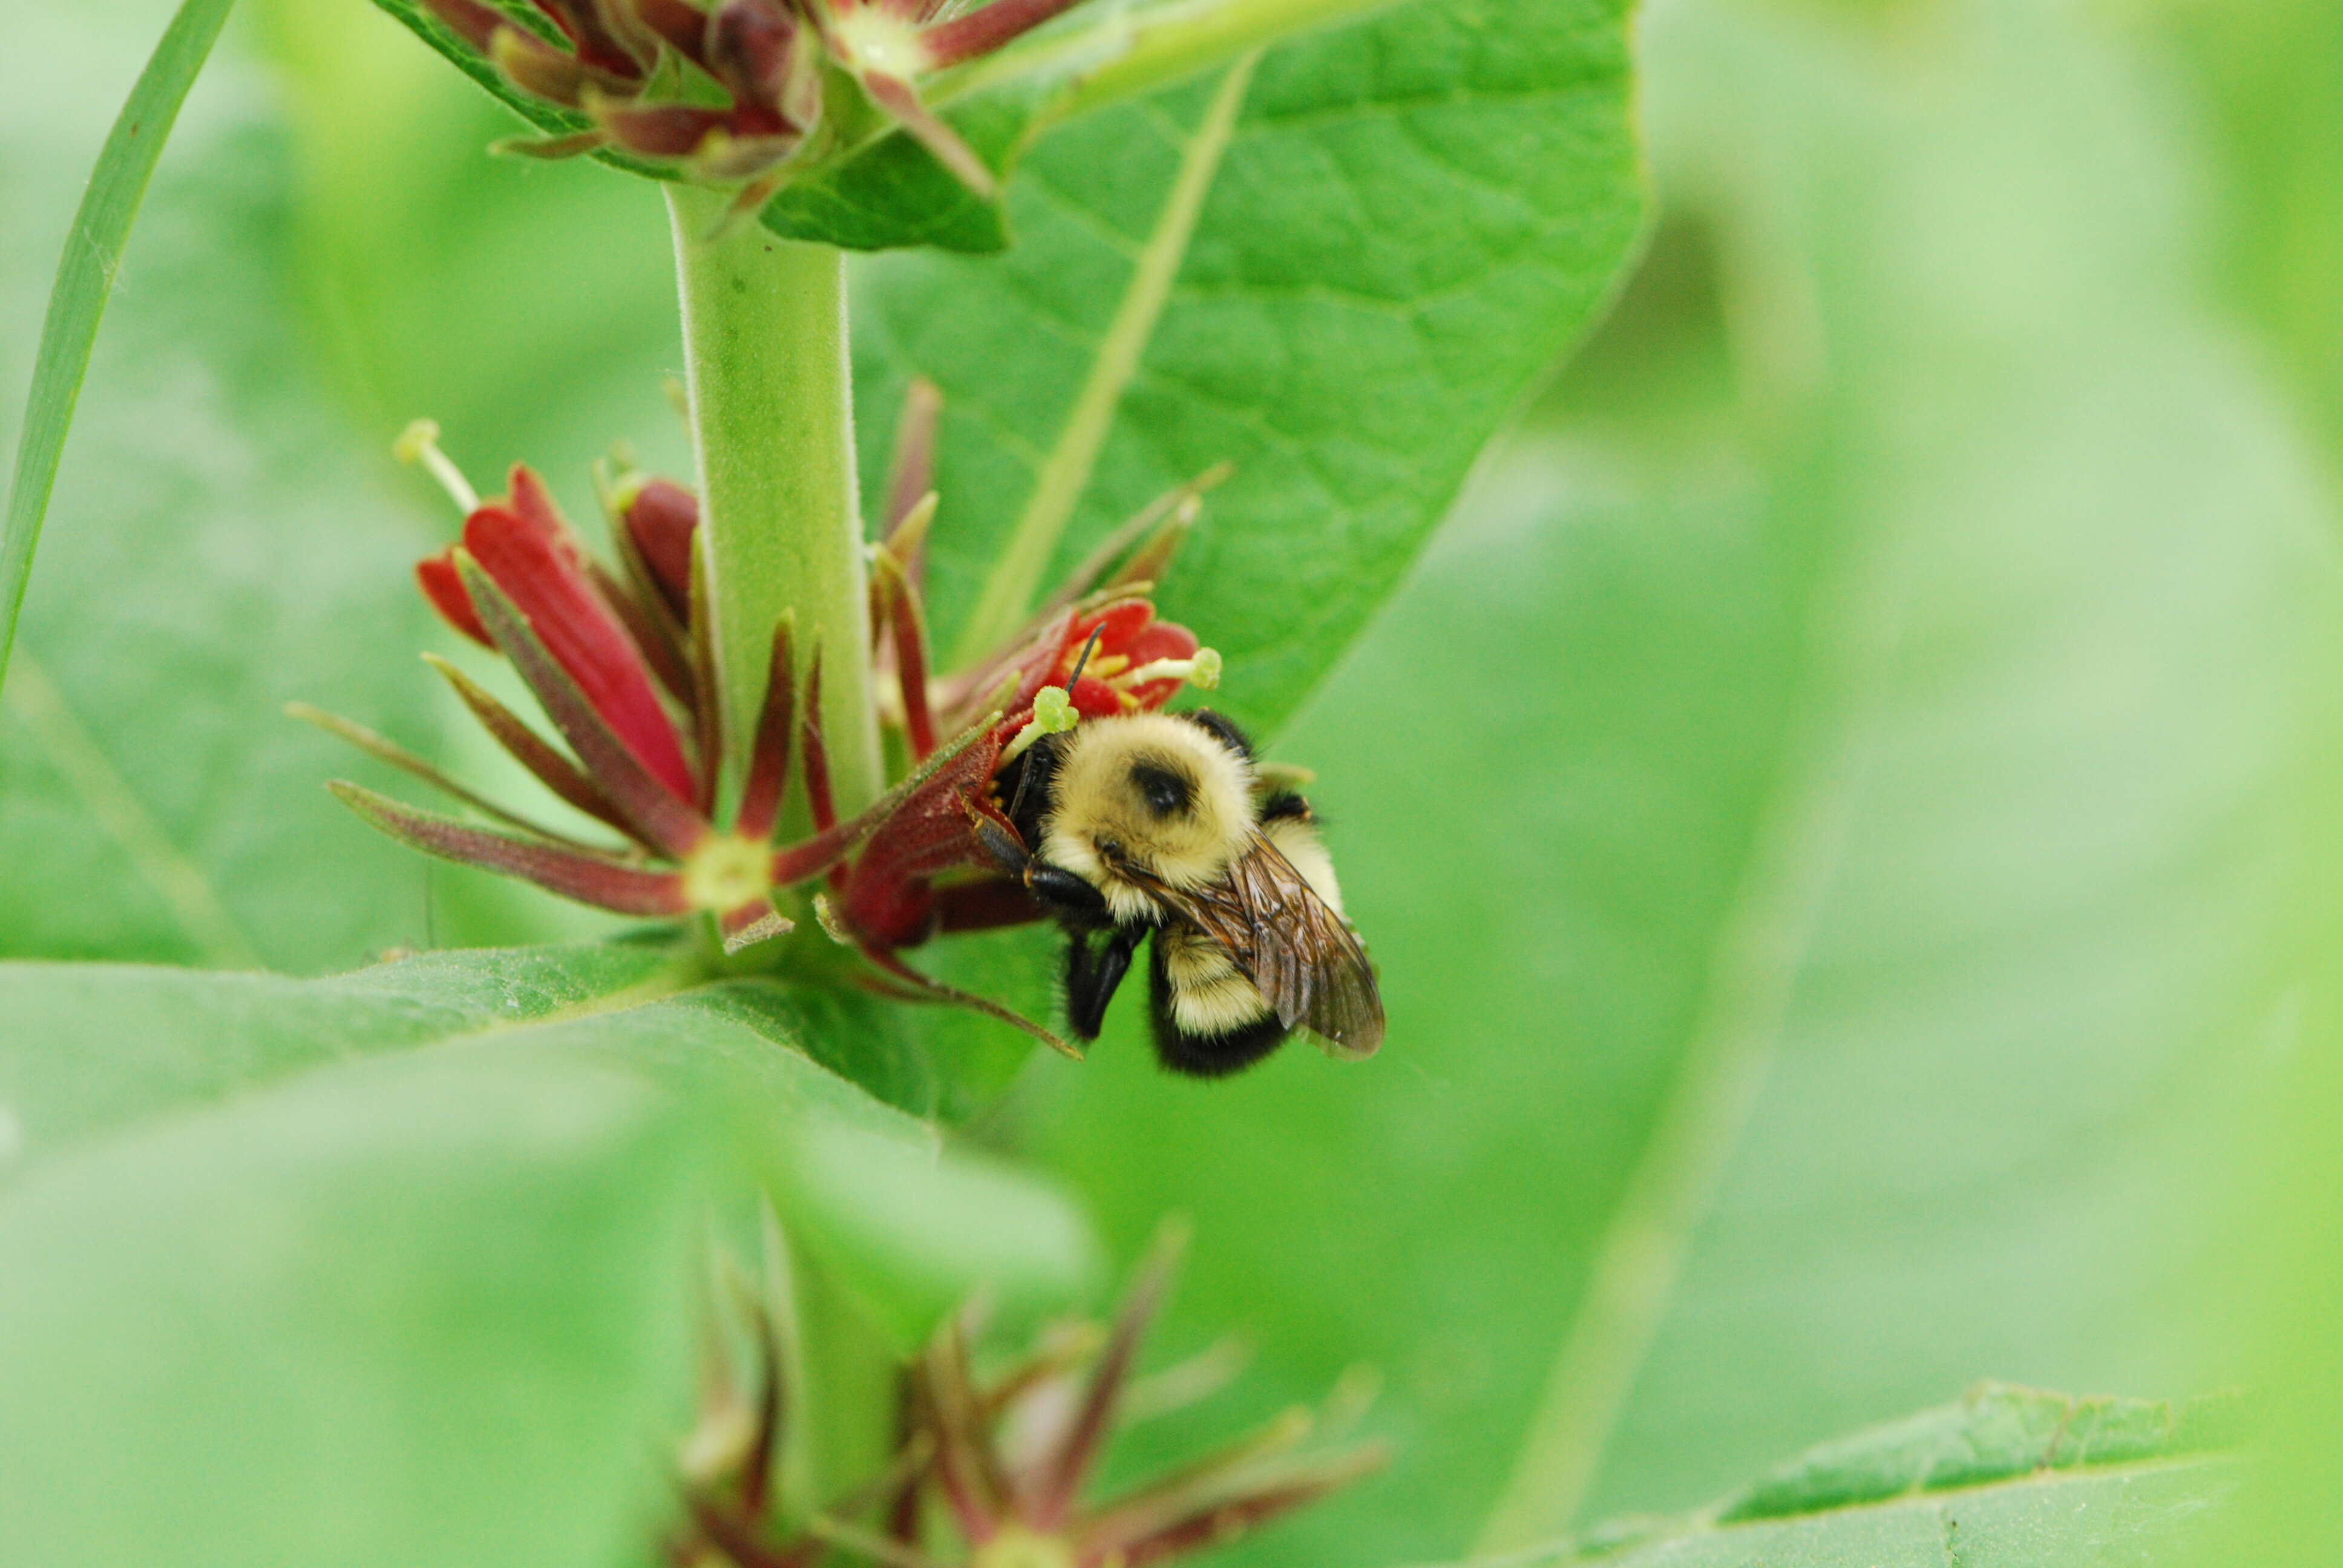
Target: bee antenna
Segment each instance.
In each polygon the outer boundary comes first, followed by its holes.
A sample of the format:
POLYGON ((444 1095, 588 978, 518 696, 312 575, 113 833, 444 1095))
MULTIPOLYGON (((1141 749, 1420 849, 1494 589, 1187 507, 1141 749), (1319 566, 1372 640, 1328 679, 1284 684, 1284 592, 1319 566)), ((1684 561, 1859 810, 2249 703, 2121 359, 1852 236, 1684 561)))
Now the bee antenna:
POLYGON ((1094 628, 1085 644, 1082 652, 1063 686, 1071 698, 1074 687, 1080 678, 1102 635, 1104 628, 1103 622, 1094 628))
POLYGON ((1029 750, 1024 759, 1025 764, 1020 774, 1019 784, 1013 794, 1006 815, 1013 825, 1019 821, 1019 813, 1034 769, 1032 753, 1029 750))
MULTIPOLYGON (((1074 688, 1103 633, 1104 626, 1103 621, 1091 634, 1063 689, 1071 699, 1074 688)), ((1018 814, 1032 777, 1034 767, 1029 752, 1007 812, 1012 823, 1018 820, 1018 814)))

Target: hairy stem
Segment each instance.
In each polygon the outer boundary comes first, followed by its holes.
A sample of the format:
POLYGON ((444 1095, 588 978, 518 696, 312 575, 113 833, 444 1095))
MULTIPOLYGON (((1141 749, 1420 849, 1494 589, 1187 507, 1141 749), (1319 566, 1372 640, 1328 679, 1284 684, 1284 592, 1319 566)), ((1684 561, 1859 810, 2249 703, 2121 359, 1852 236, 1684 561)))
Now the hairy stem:
POLYGON ((833 789, 841 812, 853 813, 881 792, 877 719, 870 703, 866 571, 855 463, 843 254, 831 246, 780 240, 749 221, 723 226, 729 196, 679 183, 667 188, 676 247, 691 420, 710 559, 714 628, 723 686, 727 793, 738 792, 764 693, 775 626, 793 610, 801 639, 820 640, 823 718, 833 789))

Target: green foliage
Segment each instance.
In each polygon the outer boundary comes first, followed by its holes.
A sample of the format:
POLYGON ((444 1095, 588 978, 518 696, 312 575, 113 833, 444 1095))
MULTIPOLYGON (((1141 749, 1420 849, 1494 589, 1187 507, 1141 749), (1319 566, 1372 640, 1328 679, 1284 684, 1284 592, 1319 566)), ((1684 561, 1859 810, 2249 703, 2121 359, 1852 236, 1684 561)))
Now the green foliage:
POLYGON ((0 676, 5 673, 35 546, 91 351, 132 222, 184 97, 225 24, 230 0, 186 0, 166 31, 116 123, 76 214, 50 297, 0 532, 0 676))
MULTIPOLYGON (((1007 180, 1031 143, 1059 122, 1120 101, 1140 97, 1289 37, 1388 9, 1393 0, 1094 0, 1056 24, 990 57, 938 76, 922 95, 996 176, 1007 180)), ((998 252, 1012 242, 1011 216, 1001 197, 975 195, 912 138, 882 124, 840 131, 840 140, 809 157, 761 216, 780 236, 865 250, 924 245, 968 252, 998 252)), ((586 118, 518 91, 416 0, 375 0, 377 5, 538 131, 558 136, 586 128, 586 118)), ((520 23, 548 37, 556 35, 543 16, 518 0, 490 0, 520 23)), ((664 178, 666 171, 621 154, 596 154, 617 166, 664 178)))
POLYGON ((1622 1568, 1937 1568, 1948 1563, 1987 1568, 2071 1562, 2184 1562, 2208 1539, 2208 1517, 2234 1489, 2238 1466, 2226 1452, 2237 1441, 2231 1402, 2210 1400, 2177 1407, 2165 1402, 2068 1396, 1989 1384, 1963 1401, 1812 1450, 1741 1493, 1682 1522, 1626 1523, 1549 1561, 1598 1561, 1622 1568))
POLYGON ((2243 7, 2187 0, 2135 0, 2142 34, 2163 45, 2162 64, 2185 85, 2210 152, 2208 246, 2226 289, 2261 330, 2265 344, 2299 391, 2333 465, 2343 462, 2343 291, 2336 288, 2334 258, 2343 252, 2343 11, 2323 0, 2275 0, 2243 7))
MULTIPOLYGON (((1011 196, 1019 245, 996 261, 908 253, 876 258, 861 276, 858 388, 867 418, 893 407, 910 375, 927 375, 943 388, 942 496, 930 567, 939 643, 965 654, 1015 617, 1022 597, 987 574, 1010 544, 1037 536, 1044 585, 1157 494, 1223 461, 1235 465, 1163 589, 1162 607, 1228 656, 1220 705, 1264 728, 1282 723, 1332 667, 1419 549, 1477 453, 1600 305, 1635 232, 1643 203, 1628 113, 1624 7, 1609 0, 1421 0, 1366 24, 1271 53, 1254 72, 1192 231, 1165 224, 1171 190, 1218 84, 1095 115, 1042 142, 1011 196), (1111 363, 1151 256, 1170 246, 1176 276, 1127 371, 1111 363)), ((866 492, 883 455, 866 449, 866 492)))
MULTIPOLYGON (((2323 385, 2318 6, 2147 5, 2189 70, 2159 76, 2103 12, 2029 0, 1654 5, 1644 27, 1664 217, 1619 311, 1322 693, 1486 438, 1594 309, 1637 220, 1620 15, 1606 5, 1415 3, 1262 57, 1189 228, 1163 217, 1228 75, 1054 127, 1008 187, 1016 249, 989 259, 900 253, 857 264, 865 494, 903 380, 923 372, 947 389, 936 627, 947 648, 992 607, 989 564, 1012 536, 1056 568, 1161 487, 1232 457, 1165 602, 1231 656, 1225 703, 1305 764, 1393 1012, 1384 1056, 1341 1069, 1298 1047, 1232 1084, 1167 1081, 1124 1014, 1089 1063, 1031 1062, 990 1030, 812 988, 697 979, 647 945, 418 958, 316 982, 59 963, 0 969, 0 1409, 73 1412, 71 1422, 0 1422, 0 1513, 43 1560, 572 1561, 639 1553, 664 1497, 656 1443, 682 1423, 699 1244, 773 1196, 830 1347, 815 1425, 879 1410, 882 1362, 980 1277, 1036 1310, 1086 1277, 1085 1233, 1062 1198, 900 1115, 943 1113, 1066 1178, 1126 1256, 1180 1209, 1199 1236, 1165 1353, 1244 1333, 1260 1362, 1241 1393, 1134 1430, 1117 1460, 1141 1474, 1368 1364, 1392 1473, 1225 1561, 1312 1565, 1444 1560, 1510 1538, 1536 1563, 1580 1519, 1695 1507, 1785 1454, 1996 1374, 2073 1388, 2275 1387, 2277 1457, 2249 1509, 2214 1508, 2247 1464, 2161 1443, 2162 1406, 1997 1394, 1825 1447, 1679 1523, 1605 1533, 1594 1561, 1864 1564, 2220 1560, 2190 1531, 2249 1513, 2258 1564, 2333 1539, 2336 1010, 2311 975, 2332 970, 2336 588, 2332 494, 2283 397, 2208 297, 2207 255, 2298 389, 2323 385)), ((361 765, 274 711, 289 696, 337 707, 479 779, 408 650, 431 637, 404 572, 452 521, 378 454, 399 421, 433 412, 478 479, 528 457, 584 512, 583 460, 622 434, 670 473, 687 459, 657 377, 679 363, 659 202, 644 182, 480 157, 502 113, 366 7, 282 3, 267 13, 297 135, 232 37, 163 166, 89 381, 0 735, 0 952, 333 970, 387 946, 558 930, 549 906, 420 868, 339 818, 316 784, 361 765)), ((19 10, 39 72, 0 106, 1 364, 23 386, 52 257, 156 0, 19 10)), ((920 956, 1046 1009, 1047 934, 920 956)))
MULTIPOLYGON (((13 1411, 73 1411, 71 1422, 11 1421, 0 1433, 0 1506, 28 1560, 75 1562, 153 1556, 223 1564, 272 1555, 363 1563, 636 1560, 669 1502, 659 1443, 687 1426, 695 1288, 709 1237, 739 1231, 763 1192, 839 1322, 902 1355, 981 1285, 1013 1321, 1061 1303, 1091 1282, 1090 1239, 1060 1197, 1026 1178, 937 1152, 932 1131, 830 1074, 745 1011, 673 993, 697 970, 658 949, 586 948, 423 958, 322 981, 71 965, 0 965, 0 1086, 11 1146, 0 1193, 0 1392, 13 1411)), ((821 1404, 832 1362, 804 1397, 805 1429, 851 1431, 857 1415, 821 1404)))
POLYGON ((1386 1482, 1333 1503, 1236 1562, 1444 1561, 1476 1538, 1509 1473, 1528 1474, 1517 1544, 1560 1536, 1575 1518, 1688 1507, 1806 1442, 1933 1402, 1987 1373, 2079 1388, 2200 1388, 2242 1378, 2217 1162, 2256 1146, 2249 1104, 2272 1090, 2269 1013, 2292 935, 2287 902, 2338 612, 2317 470, 2189 274, 2177 167, 2121 53, 2064 10, 1985 4, 1934 6, 1926 46, 1745 5, 1682 5, 1646 21, 1647 105, 1665 207, 1654 248, 1604 336, 1274 754, 1312 766, 1350 905, 1382 968, 1393 1031, 1375 1063, 1339 1070, 1302 1049, 1234 1083, 1199 1088, 1161 1080, 1127 1016, 1081 1070, 1041 1062, 1016 1122, 1033 1149, 1091 1193, 1120 1250, 1178 1204, 1205 1238, 1170 1332, 1194 1342, 1241 1324, 1262 1349, 1255 1414, 1366 1362, 1386 1377, 1379 1420, 1403 1455, 1386 1482))
MULTIPOLYGON (((344 749, 282 717, 284 701, 307 697, 417 740, 437 704, 410 653, 430 635, 407 572, 435 530, 384 484, 387 457, 356 442, 301 353, 285 138, 253 106, 266 81, 231 50, 191 98, 135 243, 92 372, 0 718, 0 952, 317 970, 433 934, 432 890, 448 886, 395 850, 352 833, 321 780, 352 769, 344 749)), ((7 106, 17 243, 0 260, 0 293, 15 327, 35 319, 97 114, 76 119, 39 96, 7 106)), ((124 11, 49 13, 38 49, 62 95, 106 94, 124 11)))

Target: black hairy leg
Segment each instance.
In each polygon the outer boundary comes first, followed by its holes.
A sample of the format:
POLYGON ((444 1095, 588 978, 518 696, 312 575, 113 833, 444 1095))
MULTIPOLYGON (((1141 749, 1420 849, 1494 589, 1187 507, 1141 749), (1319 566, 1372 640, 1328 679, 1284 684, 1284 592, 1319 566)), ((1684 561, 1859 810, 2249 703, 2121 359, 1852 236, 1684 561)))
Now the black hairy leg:
POLYGON ((1146 934, 1145 928, 1108 928, 1103 930, 1071 930, 1068 937, 1063 977, 1070 1031, 1085 1041, 1098 1038, 1105 1011, 1128 970, 1137 946, 1146 934))

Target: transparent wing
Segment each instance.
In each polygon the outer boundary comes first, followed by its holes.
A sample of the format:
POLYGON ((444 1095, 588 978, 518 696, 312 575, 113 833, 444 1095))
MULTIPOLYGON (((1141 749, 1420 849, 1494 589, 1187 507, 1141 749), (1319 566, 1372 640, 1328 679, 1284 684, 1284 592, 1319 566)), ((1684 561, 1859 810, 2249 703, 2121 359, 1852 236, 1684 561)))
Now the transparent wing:
POLYGON ((1256 834, 1220 882, 1191 890, 1162 889, 1163 898, 1206 934, 1225 947, 1288 1028, 1303 1028, 1318 1038, 1330 1054, 1348 1059, 1373 1055, 1384 1037, 1384 1017, 1373 970, 1359 940, 1344 920, 1320 898, 1292 864, 1267 839, 1256 834))

